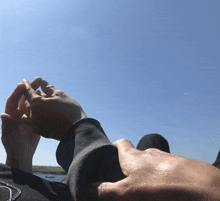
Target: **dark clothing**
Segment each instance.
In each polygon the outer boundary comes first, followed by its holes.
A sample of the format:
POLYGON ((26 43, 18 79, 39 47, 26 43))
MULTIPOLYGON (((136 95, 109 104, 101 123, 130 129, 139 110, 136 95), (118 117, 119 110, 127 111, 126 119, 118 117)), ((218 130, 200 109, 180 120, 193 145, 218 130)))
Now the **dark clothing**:
POLYGON ((57 153, 56 154, 58 163, 63 167, 66 172, 68 172, 67 183, 75 200, 79 201, 83 201, 85 198, 85 194, 84 189, 85 185, 91 182, 100 181, 116 181, 125 178, 121 170, 118 160, 118 154, 117 149, 109 140, 101 127, 99 122, 94 119, 87 118, 79 121, 74 124, 69 131, 68 135, 62 140, 57 149, 57 153))
MULTIPOLYGON (((124 177, 119 164, 117 148, 109 141, 98 121, 89 118, 87 119, 83 119, 75 123, 70 129, 66 137, 59 143, 56 154, 58 163, 62 166, 67 173, 68 176, 67 181, 67 185, 56 182, 51 182, 20 170, 9 167, 5 165, 2 165, 2 170, 5 169, 5 171, 1 171, 0 180, 11 185, 12 195, 14 196, 17 192, 13 187, 17 188, 21 190, 21 195, 16 199, 17 201, 30 200, 34 201, 36 200, 45 201, 52 200, 59 201, 78 200, 82 201, 85 199, 84 188, 88 182, 99 181, 116 181, 124 177)), ((9 200, 9 190, 5 188, 0 188, 0 200, 9 200)), ((0 181, 0 186, 5 186, 1 183, 0 181)))
POLYGON ((170 150, 169 145, 167 141, 164 137, 159 134, 155 133, 151 134, 148 134, 142 137, 138 144, 136 148, 143 151, 149 148, 156 148, 160 150, 165 152, 170 153, 170 150))
POLYGON ((220 169, 220 150, 219 152, 216 160, 213 164, 213 166, 214 166, 220 169))
MULTIPOLYGON (((16 195, 17 191, 15 188, 21 189, 21 195, 15 200, 20 201, 32 200, 33 201, 46 201, 50 200, 59 201, 68 201, 70 200, 81 201, 85 200, 85 195, 84 188, 86 184, 96 181, 117 181, 125 177, 124 176, 119 165, 117 148, 110 142, 99 123, 99 122, 93 119, 87 118, 88 119, 83 119, 75 123, 69 130, 67 135, 60 143, 56 152, 57 161, 67 173, 67 185, 56 182, 51 182, 20 170, 9 167, 5 165, 0 166, 0 186, 4 186, 1 181, 5 182, 11 185, 12 195, 16 195)), ((151 134, 143 137, 138 144, 137 149, 144 150, 148 148, 155 148, 169 152, 169 144, 160 134, 151 134)), ((9 190, 6 188, 0 188, 0 201, 7 200, 9 199, 9 190)))
POLYGON ((0 188, 0 201, 4 201, 9 200, 10 195, 8 189, 3 187, 5 187, 7 183, 11 186, 8 187, 12 190, 12 196, 16 195, 16 192, 17 194, 19 189, 21 193, 21 195, 15 200, 22 201, 47 201, 51 200, 58 201, 69 201, 73 200, 70 192, 68 186, 59 182, 51 182, 49 181, 28 173, 22 171, 17 169, 11 168, 5 165, 1 165, 0 173, 0 186, 5 186, 0 188), (1 183, 2 181, 5 183, 1 183))

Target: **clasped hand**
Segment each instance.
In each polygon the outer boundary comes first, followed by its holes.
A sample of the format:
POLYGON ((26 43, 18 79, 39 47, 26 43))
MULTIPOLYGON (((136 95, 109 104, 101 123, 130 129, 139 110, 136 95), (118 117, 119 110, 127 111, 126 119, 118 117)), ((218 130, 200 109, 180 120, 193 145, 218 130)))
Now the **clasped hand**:
MULTIPOLYGON (((24 95, 27 87, 23 84, 18 84, 16 88, 8 98, 6 104, 5 113, 1 114, 2 124, 2 135, 1 139, 6 151, 7 155, 6 161, 6 165, 17 168, 30 173, 32 172, 32 159, 40 139, 40 135, 37 135, 30 126, 21 121, 22 115, 29 113, 30 106, 26 99, 24 95)), ((40 86, 42 78, 36 78, 31 84, 36 93, 40 95, 40 91, 36 89, 40 86)))
POLYGON ((22 121, 31 126, 35 132, 42 136, 47 138, 51 138, 59 140, 66 136, 69 129, 75 122, 83 118, 87 117, 82 108, 75 100, 62 91, 58 90, 53 86, 48 83, 47 81, 43 80, 41 82, 41 88, 45 94, 41 95, 37 94, 36 92, 32 87, 27 80, 23 80, 23 82, 26 86, 26 90, 25 95, 30 105, 30 109, 29 113, 22 116, 22 121))
POLYGON ((32 159, 38 144, 41 136, 54 139, 59 140, 66 136, 69 129, 76 121, 87 117, 79 104, 73 99, 63 92, 57 89, 41 78, 36 78, 30 83, 26 80, 19 84, 8 98, 6 103, 5 112, 1 115, 2 123, 2 138, 1 138, 7 154, 6 164, 12 167, 18 168, 28 172, 32 172, 32 159), (40 85, 44 94, 41 95, 40 91, 37 89, 40 85))

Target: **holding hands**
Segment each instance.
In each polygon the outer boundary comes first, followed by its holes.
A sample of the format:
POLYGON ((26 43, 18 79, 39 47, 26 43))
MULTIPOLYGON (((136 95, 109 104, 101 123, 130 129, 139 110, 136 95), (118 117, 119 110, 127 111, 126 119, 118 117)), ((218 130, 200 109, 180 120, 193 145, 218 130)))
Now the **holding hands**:
MULTIPOLYGON (((220 170, 206 163, 181 157, 152 148, 142 151, 135 149, 131 142, 125 138, 114 143, 118 150, 119 162, 125 178, 116 182, 96 182, 87 185, 87 195, 89 200, 100 200, 104 201, 113 200, 121 201, 125 200, 132 201, 152 200, 156 201, 167 200, 194 200, 211 200, 220 200, 220 193, 219 189, 220 183, 220 170)), ((36 78, 30 83, 26 80, 17 86, 7 100, 5 111, 1 116, 2 122, 2 141, 7 153, 6 165, 17 168, 30 173, 32 172, 32 159, 40 139, 40 136, 61 140, 66 136, 69 129, 75 122, 87 117, 81 106, 72 98, 63 92, 57 89, 41 78, 36 78), (39 85, 44 93, 41 95, 38 89, 39 85)))
POLYGON ((23 82, 26 86, 26 90, 25 95, 27 99, 30 104, 30 112, 22 116, 22 121, 31 126, 35 132, 44 137, 49 138, 60 140, 67 135, 67 133, 71 126, 77 121, 83 118, 87 117, 79 104, 72 98, 66 94, 62 91, 58 90, 53 86, 43 79, 41 83, 41 88, 44 93, 43 95, 39 95, 32 86, 27 80, 23 80, 23 82))
POLYGON ((32 159, 40 139, 40 136, 42 136, 59 140, 66 136, 69 129, 76 121, 87 117, 79 104, 73 99, 63 92, 58 90, 41 78, 37 77, 30 83, 26 80, 19 84, 8 98, 6 104, 5 113, 1 114, 2 124, 2 136, 1 138, 7 154, 6 165, 17 168, 27 172, 32 172, 32 159), (40 86, 44 93, 42 96, 38 88, 40 86))

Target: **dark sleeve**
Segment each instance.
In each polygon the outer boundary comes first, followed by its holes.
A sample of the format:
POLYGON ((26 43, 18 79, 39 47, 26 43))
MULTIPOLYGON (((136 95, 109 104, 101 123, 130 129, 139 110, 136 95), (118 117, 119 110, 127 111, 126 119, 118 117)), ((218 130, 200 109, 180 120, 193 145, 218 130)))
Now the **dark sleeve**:
POLYGON ((217 156, 216 160, 213 164, 213 166, 214 166, 220 169, 220 150, 217 156))
POLYGON ((75 200, 85 200, 85 194, 84 189, 86 184, 96 181, 117 181, 125 177, 124 176, 121 170, 118 160, 118 154, 117 149, 109 140, 103 130, 99 122, 94 119, 87 118, 79 121, 74 124, 70 129, 67 136, 61 141, 57 149, 56 155, 58 163, 60 164, 67 173, 67 183, 75 200))
POLYGON ((11 196, 14 198, 11 200, 22 201, 32 200, 37 201, 73 201, 72 196, 71 194, 68 186, 59 182, 51 182, 34 175, 12 167, 10 167, 6 165, 0 164, 0 199, 1 201, 10 200, 9 198, 10 196, 9 192, 11 191, 11 196))

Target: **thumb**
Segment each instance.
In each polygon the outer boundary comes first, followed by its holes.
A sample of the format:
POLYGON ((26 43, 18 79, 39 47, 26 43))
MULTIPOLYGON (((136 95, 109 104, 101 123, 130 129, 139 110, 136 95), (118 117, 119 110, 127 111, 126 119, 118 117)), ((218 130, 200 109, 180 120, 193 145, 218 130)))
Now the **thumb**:
POLYGON ((5 113, 3 113, 2 115, 1 113, 1 118, 2 122, 1 126, 2 130, 2 137, 9 135, 12 130, 16 129, 16 125, 10 115, 9 115, 5 113))
POLYGON ((6 113, 2 113, 0 117, 2 120, 2 122, 10 121, 12 119, 10 115, 6 113))
POLYGON ((54 87, 54 86, 49 84, 46 80, 43 79, 41 83, 41 88, 44 93, 48 96, 52 96, 55 92, 56 91, 58 90, 54 87))
POLYGON ((119 188, 118 183, 119 182, 114 183, 110 182, 95 182, 88 184, 85 188, 86 198, 89 200, 96 200, 107 201, 118 200, 119 196, 121 193, 120 191, 124 189, 119 188))

